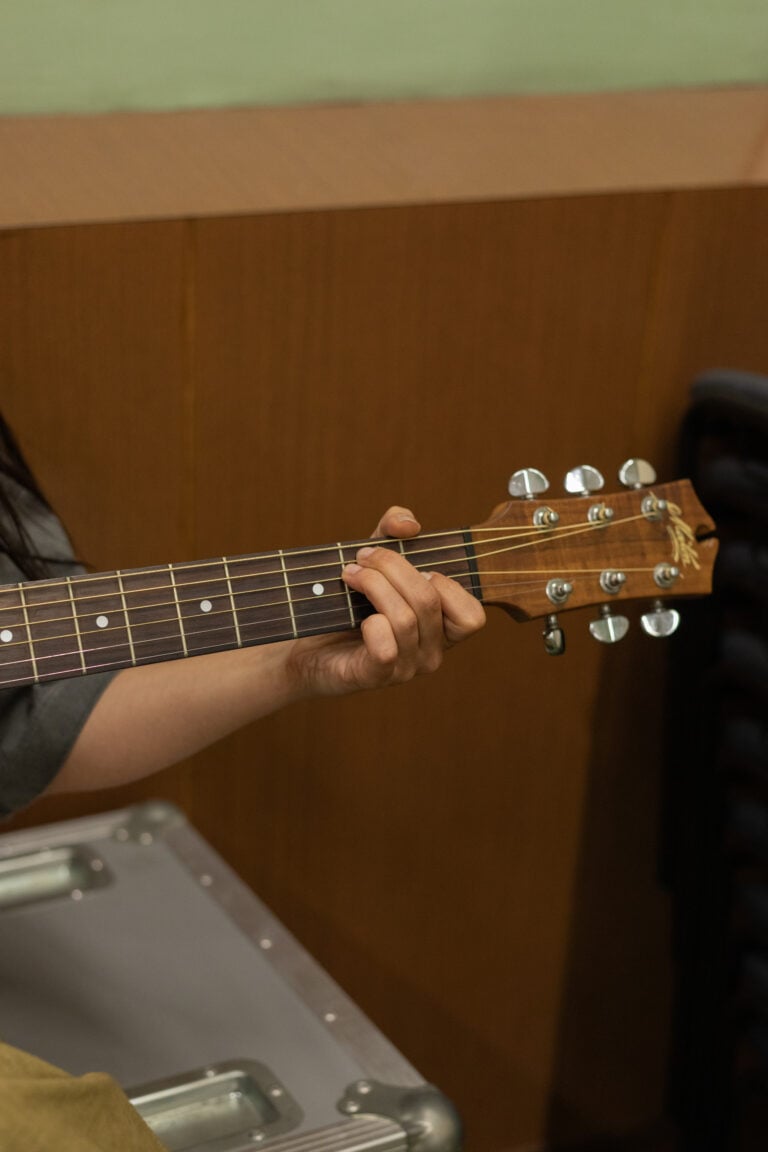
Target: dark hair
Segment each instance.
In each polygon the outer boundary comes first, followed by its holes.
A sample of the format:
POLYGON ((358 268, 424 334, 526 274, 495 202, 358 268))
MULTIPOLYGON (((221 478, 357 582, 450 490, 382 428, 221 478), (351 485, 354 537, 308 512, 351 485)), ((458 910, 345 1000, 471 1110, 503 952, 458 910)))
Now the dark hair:
POLYGON ((52 575, 48 565, 49 559, 38 554, 31 544, 12 486, 5 482, 9 480, 28 492, 47 510, 50 506, 23 456, 13 432, 0 414, 0 551, 6 554, 28 579, 37 579, 52 575))

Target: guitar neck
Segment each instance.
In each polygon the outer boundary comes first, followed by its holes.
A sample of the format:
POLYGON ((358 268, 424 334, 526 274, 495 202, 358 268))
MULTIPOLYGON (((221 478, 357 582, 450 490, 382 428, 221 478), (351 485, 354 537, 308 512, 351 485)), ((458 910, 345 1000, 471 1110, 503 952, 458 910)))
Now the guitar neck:
MULTIPOLYGON (((365 598, 347 588, 339 572, 369 540, 183 564, 175 564, 22 583, 0 588, 0 687, 11 687, 358 628, 373 609, 365 598)), ((389 540, 376 543, 401 552, 419 568, 443 570, 480 598, 470 533, 458 531, 405 541, 389 540)))
MULTIPOLYGON (((0 689, 315 635, 356 629, 374 609, 365 598, 349 589, 340 574, 367 540, 347 543, 24 583, 0 587, 0 689)), ((416 568, 443 572, 485 603, 504 607, 520 620, 598 604, 602 615, 624 600, 649 598, 656 613, 661 598, 708 594, 717 548, 713 524, 686 480, 647 489, 616 492, 597 500, 592 495, 551 501, 517 500, 496 507, 488 521, 469 529, 376 542, 378 546, 400 551, 416 568)))

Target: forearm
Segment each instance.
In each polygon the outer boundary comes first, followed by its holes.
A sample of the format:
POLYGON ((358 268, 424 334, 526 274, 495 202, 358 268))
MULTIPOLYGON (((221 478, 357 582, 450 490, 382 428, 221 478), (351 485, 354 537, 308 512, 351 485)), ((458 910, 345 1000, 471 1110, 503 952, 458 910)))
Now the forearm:
POLYGON ((293 641, 128 669, 118 674, 99 699, 49 791, 87 790, 122 785, 156 772, 191 755, 237 729, 292 702, 303 694, 301 683, 291 671, 289 656, 293 641))
MULTIPOLYGON (((363 547, 341 575, 349 589, 365 597, 375 610, 357 630, 124 670, 115 677, 98 700, 49 791, 92 789, 127 783, 171 765, 249 723, 304 696, 337 695, 400 684, 438 667, 446 650, 481 628, 485 617, 480 603, 456 582, 437 572, 420 573, 402 556, 388 549, 363 547)), ((419 524, 405 510, 394 508, 382 519, 376 534, 413 535, 419 524)))

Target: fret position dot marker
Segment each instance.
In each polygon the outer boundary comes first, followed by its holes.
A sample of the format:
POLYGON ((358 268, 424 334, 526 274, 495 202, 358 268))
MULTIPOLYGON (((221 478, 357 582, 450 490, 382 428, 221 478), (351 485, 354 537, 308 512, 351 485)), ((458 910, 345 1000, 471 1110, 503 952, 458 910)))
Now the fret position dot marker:
POLYGON ((0 640, 4 643, 10 642, 13 638, 13 632, 7 629, 5 629, 0 632, 0 640))
POLYGON ((319 596, 323 594, 325 590, 323 583, 315 583, 312 587, 312 591, 314 595, 319 596))
POLYGON ((200 602, 200 608, 202 612, 207 613, 211 611, 213 606, 211 601, 207 599, 200 602))
POLYGON ((108 617, 104 615, 101 615, 96 618, 96 626, 102 629, 107 627, 109 622, 108 617))

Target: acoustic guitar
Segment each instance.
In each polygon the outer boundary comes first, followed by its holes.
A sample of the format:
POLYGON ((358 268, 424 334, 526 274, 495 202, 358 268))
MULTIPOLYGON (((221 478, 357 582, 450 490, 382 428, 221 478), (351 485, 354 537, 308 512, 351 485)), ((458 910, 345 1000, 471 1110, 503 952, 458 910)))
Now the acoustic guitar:
MULTIPOLYGON (((546 501, 547 480, 536 469, 522 469, 510 479, 511 500, 497 506, 484 523, 453 531, 428 532, 407 540, 384 539, 376 545, 398 551, 419 569, 439 571, 454 579, 486 605, 501 606, 519 620, 543 618, 545 650, 556 655, 565 649, 559 613, 592 605, 598 609, 589 629, 597 640, 608 644, 623 638, 630 624, 622 610, 627 601, 648 600, 640 625, 652 637, 669 636, 681 619, 668 599, 708 594, 717 547, 715 528, 687 480, 657 486, 648 464, 633 459, 619 470, 625 490, 599 496, 603 478, 589 466, 573 469, 566 477, 567 498, 546 501)), ((374 610, 365 598, 349 589, 339 575, 366 540, 311 547, 21 583, 0 587, 0 687, 11 687, 296 638, 355 629, 374 610)))

